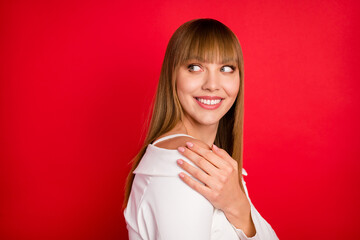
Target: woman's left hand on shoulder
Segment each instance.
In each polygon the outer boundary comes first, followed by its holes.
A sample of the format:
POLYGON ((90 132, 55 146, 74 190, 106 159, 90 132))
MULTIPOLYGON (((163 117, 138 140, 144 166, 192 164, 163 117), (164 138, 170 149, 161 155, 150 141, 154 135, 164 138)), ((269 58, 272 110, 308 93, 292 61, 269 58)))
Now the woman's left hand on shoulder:
POLYGON ((242 190, 240 186, 238 168, 238 163, 224 150, 213 145, 212 150, 206 149, 195 143, 187 142, 187 148, 179 147, 178 151, 194 163, 198 168, 195 167, 181 159, 177 160, 178 165, 188 173, 200 181, 201 182, 196 181, 188 175, 183 172, 179 174, 180 177, 185 183, 198 192, 211 202, 214 207, 223 211, 228 218, 233 217, 237 218, 240 216, 248 217, 250 213, 250 204, 245 194, 242 190))

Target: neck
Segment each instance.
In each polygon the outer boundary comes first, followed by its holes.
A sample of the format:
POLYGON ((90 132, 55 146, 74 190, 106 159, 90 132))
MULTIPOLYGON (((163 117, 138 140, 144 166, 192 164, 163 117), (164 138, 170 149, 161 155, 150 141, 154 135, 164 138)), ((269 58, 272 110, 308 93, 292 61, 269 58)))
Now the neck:
POLYGON ((197 139, 202 141, 208 145, 210 147, 212 147, 216 137, 218 127, 218 123, 210 125, 202 125, 193 121, 191 121, 186 118, 185 117, 183 121, 178 123, 178 127, 179 131, 184 132, 189 135, 197 139))

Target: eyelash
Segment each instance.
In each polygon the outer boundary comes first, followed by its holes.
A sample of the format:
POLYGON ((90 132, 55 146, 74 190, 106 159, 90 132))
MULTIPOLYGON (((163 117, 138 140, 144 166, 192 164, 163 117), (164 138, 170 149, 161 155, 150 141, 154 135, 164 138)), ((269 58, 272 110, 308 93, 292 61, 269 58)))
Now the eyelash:
MULTIPOLYGON (((194 66, 198 66, 201 67, 201 65, 199 64, 189 64, 187 68, 188 68, 189 72, 193 72, 193 71, 189 69, 194 66)), ((230 67, 234 73, 234 70, 235 72, 236 67, 232 65, 224 65, 223 67, 222 65, 222 69, 224 67, 230 67)))
POLYGON ((226 65, 222 67, 230 67, 234 73, 234 70, 235 72, 236 67, 232 65, 226 65))
POLYGON ((189 64, 187 68, 188 68, 189 72, 194 72, 189 68, 196 66, 201 67, 201 65, 197 64, 189 64))

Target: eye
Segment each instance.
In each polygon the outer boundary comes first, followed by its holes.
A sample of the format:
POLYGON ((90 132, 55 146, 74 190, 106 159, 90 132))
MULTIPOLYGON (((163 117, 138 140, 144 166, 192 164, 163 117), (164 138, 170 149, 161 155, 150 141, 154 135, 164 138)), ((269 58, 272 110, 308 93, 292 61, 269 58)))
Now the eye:
POLYGON ((189 67, 188 68, 190 72, 198 72, 202 71, 202 69, 199 65, 191 64, 187 66, 189 67))
POLYGON ((235 67, 233 66, 223 66, 220 71, 223 72, 227 72, 231 73, 231 72, 235 71, 235 67))

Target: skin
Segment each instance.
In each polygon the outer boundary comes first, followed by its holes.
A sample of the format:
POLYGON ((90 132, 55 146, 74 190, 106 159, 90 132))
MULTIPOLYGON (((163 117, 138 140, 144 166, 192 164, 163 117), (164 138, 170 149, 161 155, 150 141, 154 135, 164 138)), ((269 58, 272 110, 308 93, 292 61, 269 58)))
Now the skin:
POLYGON ((206 143, 207 145, 212 146, 215 139, 220 119, 222 118, 231 107, 235 101, 239 90, 240 80, 238 67, 233 70, 230 66, 236 66, 236 63, 228 63, 224 64, 216 63, 207 63, 194 60, 190 60, 179 67, 177 71, 176 84, 178 98, 184 110, 184 118, 182 122, 188 133, 190 135, 206 143), (194 97, 198 96, 216 96, 224 98, 220 107, 214 110, 208 110, 200 107, 194 97))
POLYGON ((230 222, 237 228, 243 230, 246 235, 250 237, 255 235, 256 231, 251 218, 250 209, 250 204, 245 194, 241 189, 238 179, 238 168, 237 163, 225 150, 218 148, 213 144, 217 132, 219 121, 226 113, 234 103, 239 89, 240 80, 238 68, 232 69, 229 65, 237 66, 233 63, 228 63, 222 64, 218 62, 212 63, 201 62, 193 60, 179 67, 177 74, 177 93, 181 104, 184 110, 184 118, 170 133, 186 133, 196 138, 195 139, 184 137, 179 139, 174 144, 178 146, 178 151, 194 163, 199 169, 192 166, 181 159, 177 161, 178 165, 186 172, 180 172, 179 176, 185 183, 208 199, 215 207, 222 210, 230 222), (214 110, 208 110, 201 107, 194 98, 196 96, 219 96, 223 98, 221 106, 214 110), (188 174, 190 174, 202 182, 202 184, 192 179, 188 174), (185 140, 186 146, 178 143, 185 140))

